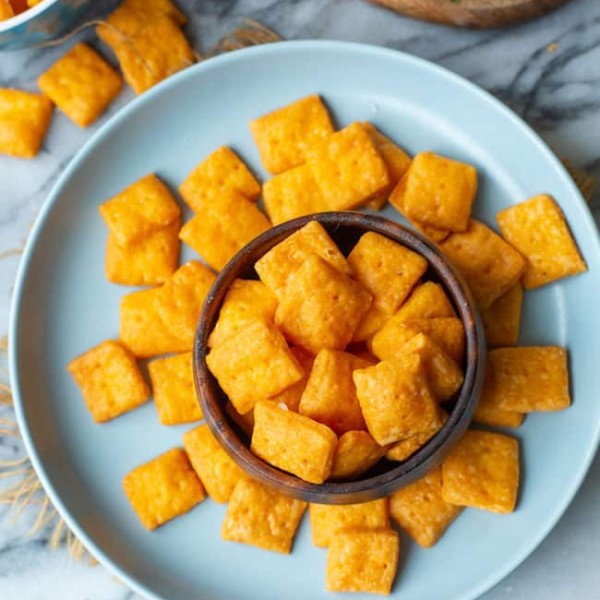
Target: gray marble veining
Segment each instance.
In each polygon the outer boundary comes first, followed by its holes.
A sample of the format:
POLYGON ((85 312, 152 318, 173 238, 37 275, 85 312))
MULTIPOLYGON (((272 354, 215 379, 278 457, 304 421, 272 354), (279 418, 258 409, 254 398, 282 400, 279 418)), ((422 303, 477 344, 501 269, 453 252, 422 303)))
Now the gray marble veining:
MULTIPOLYGON (((575 0, 564 8, 536 22, 500 31, 459 31, 405 19, 360 0, 178 0, 191 19, 186 31, 199 50, 207 50, 245 17, 251 17, 275 29, 287 39, 325 38, 369 43, 394 48, 429 59, 464 76, 495 94, 525 119, 547 140, 556 153, 600 177, 600 2, 596 0, 575 0)), ((533 555, 514 573, 483 597, 487 600, 594 600, 600 597, 600 461, 596 460, 579 494, 560 523, 533 555)), ((8 600, 125 600, 134 596, 101 567, 92 568, 70 560, 65 551, 53 552, 49 549, 50 532, 47 528, 32 537, 27 535, 36 514, 28 510, 16 525, 12 525, 8 507, 0 507, 0 598, 8 600)), ((75 153, 95 130, 134 96, 126 90, 99 122, 87 130, 80 130, 57 111, 40 157, 28 163, 0 157, 0 252, 22 246, 37 213, 53 183, 75 153)), ((65 50, 61 47, 0 54, 0 87, 12 86, 33 91, 36 77, 65 50)), ((0 335, 6 333, 12 287, 18 261, 16 256, 0 260, 0 335)), ((19 451, 13 439, 0 436, 0 459, 14 457, 19 451)), ((600 225, 600 196, 598 192, 590 205, 600 225)), ((115 0, 98 0, 94 14, 99 14, 115 0)), ((78 36, 95 44, 92 30, 78 36)), ((9 417, 10 411, 0 408, 0 418, 9 417)))

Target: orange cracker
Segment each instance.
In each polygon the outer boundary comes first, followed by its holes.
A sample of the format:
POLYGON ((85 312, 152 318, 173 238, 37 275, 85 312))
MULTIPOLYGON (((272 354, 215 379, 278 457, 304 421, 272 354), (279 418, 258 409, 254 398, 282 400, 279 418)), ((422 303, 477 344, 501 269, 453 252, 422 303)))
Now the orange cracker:
POLYGON ((492 303, 489 308, 481 313, 487 343, 489 347, 497 347, 512 346, 517 343, 519 335, 521 316, 523 297, 523 288, 520 282, 518 282, 492 303))
POLYGON ((416 319, 403 323, 397 319, 393 318, 384 325, 380 331, 376 333, 371 342, 371 348, 374 354, 382 360, 395 357, 401 350, 404 344, 420 333, 425 334, 441 347, 447 355, 459 365, 462 363, 465 342, 463 325, 459 318, 452 317, 438 317, 416 319))
POLYGON ((147 529, 152 530, 176 517, 185 513, 204 500, 205 496, 204 488, 192 468, 185 452, 179 448, 173 448, 150 461, 134 469, 126 475, 123 481, 123 488, 133 508, 143 525, 147 529))
POLYGON ((460 388, 464 380, 463 373, 454 360, 432 339, 425 334, 420 333, 407 342, 400 350, 401 353, 415 353, 421 356, 428 382, 435 397, 441 401, 449 400, 460 388))
POLYGON ((365 424, 356 394, 356 390, 352 377, 353 370, 366 367, 372 364, 345 352, 323 349, 316 356, 298 407, 300 413, 328 426, 339 435, 348 431, 365 429, 365 424))
POLYGON ((366 342, 372 339, 376 333, 382 329, 382 328, 390 318, 390 315, 376 307, 372 306, 371 307, 356 329, 352 338, 352 342, 355 343, 366 342))
POLYGON ((190 352, 151 361, 148 365, 148 369, 152 386, 153 395, 158 414, 159 420, 162 425, 177 425, 197 421, 203 418, 202 412, 194 385, 192 363, 192 353, 190 352))
POLYGON ((387 529, 379 530, 347 530, 337 533, 332 540, 327 557, 326 578, 326 587, 328 591, 337 592, 363 592, 389 595, 397 572, 399 556, 399 537, 397 532, 387 529))
POLYGON ((442 467, 442 497, 445 502, 461 506, 468 506, 498 513, 511 513, 516 505, 519 481, 519 444, 516 439, 501 434, 484 431, 469 430, 453 449, 444 461, 442 467))
POLYGON ((289 278, 304 262, 310 255, 316 254, 341 272, 350 276, 351 272, 345 258, 319 221, 310 221, 309 223, 275 246, 256 262, 255 269, 261 279, 275 294, 279 299, 283 295, 289 278))
POLYGON ((98 35, 114 52, 120 64, 125 80, 133 89, 136 94, 140 94, 169 76, 194 63, 196 59, 192 48, 176 22, 170 17, 159 11, 154 11, 149 14, 135 9, 118 21, 110 15, 106 25, 99 25, 96 30, 98 35))
POLYGON ((8 19, 14 16, 14 11, 11 4, 9 0, 0 0, 0 22, 8 19))
POLYGON ((524 414, 511 410, 506 410, 500 407, 502 398, 498 393, 493 363, 488 357, 486 364, 485 375, 481 395, 473 418, 474 422, 486 425, 504 427, 511 427, 515 428, 520 426, 524 419, 524 414))
POLYGON ((481 310, 485 310, 497 299, 518 282, 525 268, 525 262, 522 256, 511 246, 484 224, 475 220, 471 220, 466 231, 462 233, 455 233, 439 244, 440 248, 464 277, 477 305, 481 310))
POLYGON ((130 293, 123 296, 120 305, 120 340, 137 358, 146 358, 172 352, 176 353, 189 351, 190 347, 179 340, 172 334, 160 316, 157 305, 161 297, 162 287, 130 293))
POLYGON ((380 153, 363 125, 359 123, 354 123, 314 145, 310 150, 308 162, 323 196, 327 210, 346 210, 356 208, 380 194, 389 187, 390 179, 387 167, 380 153))
POLYGON ((272 223, 276 225, 295 218, 325 210, 324 200, 310 168, 306 165, 302 165, 284 172, 266 181, 263 187, 263 199, 266 210, 272 223))
POLYGON ((205 298, 215 279, 214 273, 197 261, 189 261, 180 267, 168 281, 161 287, 157 307, 161 318, 166 325, 169 331, 187 350, 191 350, 197 324, 205 298))
POLYGON ((460 319, 456 318, 432 318, 428 319, 416 319, 408 323, 407 327, 424 334, 431 338, 457 365, 461 365, 464 357, 465 339, 465 334, 463 325, 460 319))
POLYGON ((348 256, 348 262, 354 277, 364 285, 373 295, 373 306, 390 315, 395 312, 408 296, 428 267, 427 261, 421 256, 382 235, 372 232, 363 234, 348 256))
POLYGON ((96 52, 86 44, 81 43, 76 45, 56 62, 38 78, 37 83, 42 92, 52 100, 56 106, 74 122, 81 127, 87 127, 97 120, 100 116, 119 93, 122 87, 122 80, 118 73, 96 52))
POLYGON ((307 149, 328 137, 333 133, 334 129, 327 109, 318 95, 312 95, 303 98, 251 121, 250 128, 259 151, 262 163, 266 170, 274 174, 278 174, 298 166, 305 162, 307 149))
POLYGON ((312 354, 300 347, 292 347, 291 352, 294 356, 301 367, 303 371, 303 376, 300 380, 273 397, 272 400, 278 404, 282 403, 286 405, 288 409, 297 412, 300 404, 301 399, 307 384, 308 379, 312 369, 314 358, 312 354))
POLYGON ((228 502, 235 487, 240 480, 247 478, 247 476, 236 463, 232 460, 214 437, 207 424, 204 424, 183 433, 183 444, 194 469, 212 500, 218 503, 228 502))
POLYGON ((178 237, 180 222, 178 218, 170 224, 149 234, 136 243, 125 246, 119 245, 111 232, 108 236, 106 249, 105 270, 107 280, 113 283, 132 286, 143 285, 158 285, 163 283, 171 277, 177 269, 179 261, 180 242, 178 237))
POLYGON ((109 340, 102 343, 71 361, 67 368, 79 386, 87 406, 96 422, 104 422, 119 416, 144 404, 149 398, 150 392, 143 378, 135 359, 129 351, 118 342, 109 340))
POLYGON ((332 462, 337 440, 335 433, 328 427, 309 418, 283 408, 271 401, 259 401, 254 408, 254 416, 255 422, 252 437, 251 448, 252 452, 267 462, 308 482, 319 484, 326 480, 331 472, 332 462))
POLYGON ((351 340, 356 329, 370 308, 372 299, 371 294, 359 283, 346 276, 314 253, 291 276, 275 313, 275 323, 289 340, 315 354, 325 348, 342 350, 351 340))
POLYGON ((170 0, 123 0, 119 6, 112 14, 113 15, 118 12, 119 8, 126 8, 133 13, 137 13, 137 18, 141 18, 143 24, 143 17, 153 17, 157 15, 169 17, 176 24, 181 27, 185 25, 188 21, 187 16, 170 0))
POLYGON ((149 19, 168 17, 178 26, 184 26, 188 18, 169 0, 124 0, 106 17, 106 24, 99 25, 96 30, 99 37, 107 44, 111 45, 122 41, 124 37, 133 35, 143 28, 149 19))
POLYGON ((407 153, 390 139, 381 133, 375 126, 368 122, 362 122, 363 127, 366 129, 379 152, 387 167, 390 180, 388 188, 377 197, 367 202, 366 206, 371 209, 376 210, 380 210, 387 201, 391 191, 405 174, 409 167, 412 159, 407 153))
POLYGON ((434 318, 441 317, 455 317, 456 314, 442 286, 433 282, 429 281, 417 286, 409 297, 394 315, 395 322, 404 323, 416 319, 434 318))
POLYGON ((52 113, 52 103, 46 96, 13 89, 0 88, 0 154, 21 158, 32 158, 37 155, 50 124, 52 113))
POLYGON ((533 289, 565 277, 587 271, 587 266, 578 248, 559 205, 551 196, 545 194, 532 197, 526 201, 499 212, 496 219, 505 239, 521 253, 527 261, 523 280, 526 289, 533 289))
POLYGON ((389 172, 391 186, 395 186, 398 181, 402 178, 409 168, 412 161, 411 157, 401 148, 369 122, 363 122, 362 125, 371 137, 382 156, 389 172))
POLYGON ((472 207, 477 191, 477 172, 473 166, 429 152, 422 152, 414 157, 401 188, 402 197, 398 199, 395 191, 389 199, 401 209, 410 219, 437 229, 460 232, 467 229, 472 207))
POLYGON ((229 288, 221 307, 218 319, 208 341, 208 346, 213 348, 241 330, 254 320, 264 320, 272 323, 277 305, 277 301, 273 294, 261 281, 236 279, 229 288))
POLYGON ((293 539, 306 507, 306 503, 280 494, 275 491, 249 479, 242 479, 237 484, 231 496, 222 527, 222 536, 223 540, 245 543, 267 550, 288 554, 291 550, 293 539))
POLYGON ((261 190, 260 184, 242 160, 228 147, 222 146, 209 155, 194 168, 180 186, 179 190, 186 203, 196 212, 201 213, 213 204, 216 199, 223 195, 230 195, 231 192, 235 192, 249 200, 256 200, 260 194, 261 190))
POLYGON ((331 475, 331 479, 340 480, 352 480, 362 475, 377 463, 385 455, 385 449, 378 445, 366 431, 348 431, 339 437, 334 454, 331 475))
POLYGON ((554 411, 568 408, 571 403, 569 392, 569 378, 566 349, 556 346, 534 347, 524 347, 501 348, 490 351, 488 355, 494 376, 494 384, 488 391, 493 397, 493 403, 503 410, 525 413, 536 411, 554 411))
POLYGON ((386 452, 385 455, 387 459, 399 462, 405 461, 418 451, 422 447, 438 432, 441 427, 441 424, 440 427, 426 432, 416 434, 401 440, 392 445, 386 452))
POLYGON ((356 504, 334 505, 310 504, 309 510, 313 545, 320 547, 328 547, 337 533, 341 530, 357 528, 366 529, 384 529, 389 527, 389 505, 387 497, 377 500, 356 504))
POLYGON ((149 234, 161 229, 175 222, 180 222, 181 211, 176 201, 166 185, 155 174, 149 174, 136 181, 100 206, 99 211, 114 239, 120 246, 126 246, 146 239, 149 234))
POLYGON ((394 493, 390 498, 390 513, 392 518, 420 545, 427 548, 433 546, 440 539, 447 529, 460 513, 463 508, 445 502, 442 496, 442 467, 437 467, 416 482, 394 493))
POLYGON ((408 180, 406 173, 397 183, 389 196, 389 201, 407 220, 414 228, 430 240, 437 243, 445 239, 450 233, 449 231, 421 223, 409 217, 404 210, 404 203, 406 187, 408 180))
POLYGON ((183 227, 180 233, 180 239, 191 247, 212 267, 217 270, 222 269, 229 260, 250 241, 271 227, 269 221, 256 205, 237 192, 230 190, 204 208, 202 213, 195 216, 183 227))
POLYGON ((262 321, 256 320, 244 329, 211 350, 206 359, 209 368, 239 413, 244 414, 251 410, 258 400, 273 397, 302 379, 304 373, 280 332, 262 321))
POLYGON ((409 354, 397 359, 385 360, 374 366, 354 371, 353 376, 361 409, 369 432, 378 444, 383 445, 393 443, 410 436, 439 428, 441 424, 441 413, 426 381, 421 358, 415 354, 409 354))

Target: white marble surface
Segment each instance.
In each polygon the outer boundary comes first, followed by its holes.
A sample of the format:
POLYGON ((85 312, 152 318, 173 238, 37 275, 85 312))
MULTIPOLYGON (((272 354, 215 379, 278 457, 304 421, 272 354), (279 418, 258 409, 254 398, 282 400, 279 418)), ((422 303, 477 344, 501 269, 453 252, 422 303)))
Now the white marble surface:
MULTIPOLYGON (((496 94, 536 128, 558 153, 600 177, 600 2, 596 0, 575 0, 562 10, 533 23, 507 30, 485 32, 457 31, 405 19, 359 0, 178 0, 192 19, 187 31, 199 49, 209 49, 218 38, 248 16, 264 22, 289 39, 320 38, 349 40, 387 46, 425 57, 459 73, 496 94), (548 44, 558 44, 552 53, 548 44)), ((578 495, 560 523, 533 555, 515 572, 483 597, 487 600, 593 600, 600 597, 600 465, 597 459, 578 495)), ((123 600, 135 596, 102 568, 71 561, 65 551, 51 552, 46 529, 33 537, 27 535, 35 514, 27 512, 15 526, 6 507, 0 507, 0 598, 4 600, 123 600)), ((54 180, 80 147, 108 117, 133 98, 130 91, 122 94, 104 118, 93 127, 83 132, 57 112, 40 156, 30 163, 0 157, 0 252, 21 246, 54 180)), ((0 85, 34 90, 36 76, 65 50, 60 48, 0 54, 0 85)), ((0 259, 0 334, 6 333, 12 286, 19 257, 0 259)), ((10 439, 0 437, 0 459, 15 456, 19 449, 10 439)), ((600 198, 597 193, 591 208, 600 224, 600 198)), ((97 0, 98 11, 111 2, 97 0)), ((0 418, 9 416, 8 411, 0 409, 0 418)), ((80 37, 94 40, 90 32, 80 37)))

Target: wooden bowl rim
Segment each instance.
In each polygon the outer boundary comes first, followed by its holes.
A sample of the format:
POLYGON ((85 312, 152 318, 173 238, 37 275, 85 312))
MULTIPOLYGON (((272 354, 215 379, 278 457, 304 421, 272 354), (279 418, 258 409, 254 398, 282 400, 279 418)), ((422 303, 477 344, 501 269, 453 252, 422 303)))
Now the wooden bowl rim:
POLYGON ((455 442, 460 439, 470 424, 482 387, 486 350, 482 324, 466 284, 439 249, 420 234, 398 223, 377 215, 348 211, 311 214, 277 225, 256 238, 236 254, 220 273, 207 295, 195 334, 193 354, 193 368, 195 385, 206 423, 227 454, 251 477, 287 495, 307 501, 325 504, 342 504, 363 502, 386 496, 414 481, 439 464, 455 442), (450 296, 465 328, 465 380, 447 421, 436 435, 407 460, 383 473, 351 481, 328 481, 321 484, 312 484, 270 465, 252 453, 236 432, 218 397, 225 395, 207 366, 208 338, 218 317, 221 305, 231 283, 252 268, 256 261, 274 246, 314 219, 330 231, 346 227, 379 233, 424 256, 450 296))

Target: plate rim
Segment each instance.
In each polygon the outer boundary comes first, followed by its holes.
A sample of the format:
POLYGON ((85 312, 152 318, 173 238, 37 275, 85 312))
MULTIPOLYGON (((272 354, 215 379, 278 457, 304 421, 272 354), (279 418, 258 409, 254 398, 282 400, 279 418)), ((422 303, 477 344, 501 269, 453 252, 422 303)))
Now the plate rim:
MULTIPOLYGON (((135 592, 151 600, 167 600, 152 591, 115 563, 111 557, 101 550, 79 525, 66 508, 46 473, 42 460, 38 453, 25 416, 24 402, 20 388, 18 351, 19 345, 18 331, 21 320, 21 303, 30 264, 37 246, 38 239, 52 208, 59 198, 61 190, 79 166, 102 140, 120 123, 136 110, 185 79, 195 77, 197 73, 216 68, 247 56, 260 57, 267 54, 301 50, 338 51, 354 51, 402 61, 418 68, 433 72, 436 76, 461 86, 510 120, 539 150, 583 208, 583 218, 586 226, 593 233, 591 242, 595 247, 596 254, 600 255, 600 234, 590 208, 564 166, 540 135, 516 113, 492 94, 464 77, 426 59, 395 49, 370 44, 333 40, 298 40, 271 43, 243 49, 214 57, 192 66, 170 77, 131 101, 110 118, 92 135, 76 153, 50 190, 40 210, 28 237, 16 275, 9 320, 9 346, 8 351, 9 375, 13 390, 14 406, 20 433, 27 453, 45 492, 61 517, 90 553, 112 574, 120 578, 135 592)), ((579 466, 576 482, 549 517, 544 527, 506 563, 465 592, 458 600, 474 600, 494 587, 520 566, 538 547, 558 523, 579 491, 595 457, 600 443, 600 421, 586 457, 579 466)))

